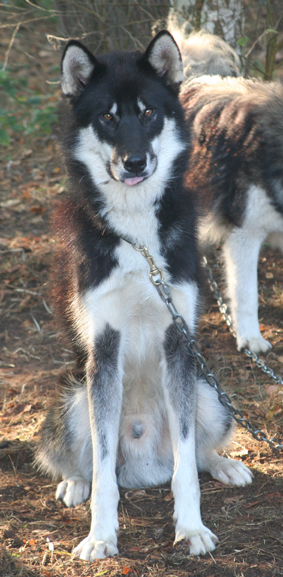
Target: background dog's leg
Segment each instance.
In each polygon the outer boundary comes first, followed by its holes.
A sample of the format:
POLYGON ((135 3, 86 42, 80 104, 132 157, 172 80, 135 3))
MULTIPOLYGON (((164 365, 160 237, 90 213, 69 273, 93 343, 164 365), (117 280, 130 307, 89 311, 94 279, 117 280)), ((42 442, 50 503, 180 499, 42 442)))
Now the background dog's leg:
POLYGON ((82 559, 92 561, 97 558, 101 558, 118 554, 117 543, 118 518, 117 511, 119 496, 115 472, 119 430, 119 426, 122 396, 122 371, 120 359, 120 334, 107 325, 104 331, 96 338, 95 349, 89 356, 87 371, 88 398, 93 451, 93 474, 91 504, 92 521, 89 535, 75 548, 74 553, 82 559))
POLYGON ((183 539, 189 542, 191 553, 196 555, 205 553, 214 549, 217 538, 210 530, 203 525, 200 512, 200 492, 196 462, 195 443, 195 418, 197 394, 196 389, 196 374, 194 362, 189 352, 186 342, 175 326, 171 325, 167 330, 164 347, 166 360, 165 364, 164 391, 168 412, 169 423, 174 455, 174 472, 172 480, 172 489, 175 501, 174 518, 176 525, 176 532, 175 543, 183 539))
POLYGON ((247 346, 253 352, 265 352, 271 347, 270 343, 263 338, 260 333, 258 318, 258 298, 257 275, 257 267, 260 248, 264 238, 261 231, 250 230, 243 228, 234 228, 224 244, 223 249, 226 266, 228 292, 228 296, 231 301, 231 308, 233 321, 237 335, 237 345, 239 350, 247 346))

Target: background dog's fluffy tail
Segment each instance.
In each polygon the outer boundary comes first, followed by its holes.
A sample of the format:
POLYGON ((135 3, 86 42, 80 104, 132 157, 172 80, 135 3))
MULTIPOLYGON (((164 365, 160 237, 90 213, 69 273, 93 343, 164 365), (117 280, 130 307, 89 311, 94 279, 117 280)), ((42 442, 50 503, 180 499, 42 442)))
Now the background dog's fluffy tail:
POLYGON ((221 38, 204 30, 189 32, 187 22, 183 18, 172 11, 169 15, 167 23, 167 28, 178 44, 182 57, 185 75, 188 79, 195 76, 208 75, 232 76, 236 77, 241 75, 241 64, 240 59, 236 52, 221 38))

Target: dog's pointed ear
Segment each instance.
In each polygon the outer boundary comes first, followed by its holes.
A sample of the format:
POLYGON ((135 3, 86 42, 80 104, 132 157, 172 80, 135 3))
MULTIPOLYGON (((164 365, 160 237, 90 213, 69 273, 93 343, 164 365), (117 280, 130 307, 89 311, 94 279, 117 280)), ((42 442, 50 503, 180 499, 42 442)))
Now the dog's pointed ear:
POLYGON ((77 96, 85 87, 96 65, 96 60, 89 50, 79 42, 72 39, 67 45, 62 56, 61 69, 61 84, 63 93, 68 96, 77 96))
POLYGON ((164 30, 158 33, 149 45, 145 53, 145 57, 155 71, 160 77, 164 77, 165 82, 172 87, 178 90, 179 86, 184 78, 182 61, 179 49, 172 35, 168 31, 164 30))

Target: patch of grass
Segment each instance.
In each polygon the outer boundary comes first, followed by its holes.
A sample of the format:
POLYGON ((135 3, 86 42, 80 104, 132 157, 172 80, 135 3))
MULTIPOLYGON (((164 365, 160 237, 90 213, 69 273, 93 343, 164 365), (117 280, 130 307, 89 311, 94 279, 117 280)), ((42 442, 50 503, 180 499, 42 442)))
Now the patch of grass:
POLYGON ((3 95, 2 102, 5 96, 5 106, 0 106, 0 146, 11 146, 11 139, 15 138, 18 132, 26 135, 32 135, 38 132, 45 134, 51 133, 54 125, 57 121, 57 105, 56 100, 53 94, 49 93, 43 95, 28 87, 26 79, 21 77, 15 77, 9 71, 0 71, 0 91, 3 95))

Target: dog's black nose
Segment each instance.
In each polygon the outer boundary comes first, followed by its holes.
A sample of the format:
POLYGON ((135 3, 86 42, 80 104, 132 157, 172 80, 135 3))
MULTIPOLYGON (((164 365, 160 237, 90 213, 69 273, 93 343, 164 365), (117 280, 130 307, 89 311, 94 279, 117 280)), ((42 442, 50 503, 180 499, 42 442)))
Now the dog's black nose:
POLYGON ((141 155, 132 155, 123 160, 124 166, 127 171, 133 174, 139 175, 138 174, 140 173, 145 169, 146 165, 146 157, 141 155))

